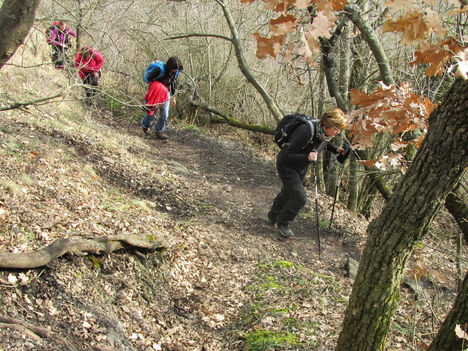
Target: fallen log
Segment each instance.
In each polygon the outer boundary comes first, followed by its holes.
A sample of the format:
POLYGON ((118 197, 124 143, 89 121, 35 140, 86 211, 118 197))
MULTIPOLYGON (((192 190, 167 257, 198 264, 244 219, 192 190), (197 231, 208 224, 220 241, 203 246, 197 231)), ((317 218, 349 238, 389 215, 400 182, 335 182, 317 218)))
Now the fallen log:
POLYGON ((37 251, 32 252, 14 253, 0 253, 0 268, 23 269, 30 269, 43 266, 55 259, 66 254, 83 256, 89 253, 94 254, 104 254, 113 252, 126 247, 132 247, 152 251, 164 248, 160 242, 156 241, 152 235, 138 234, 125 235, 121 234, 120 235, 100 237, 88 238, 77 236, 57 239, 49 245, 37 251))

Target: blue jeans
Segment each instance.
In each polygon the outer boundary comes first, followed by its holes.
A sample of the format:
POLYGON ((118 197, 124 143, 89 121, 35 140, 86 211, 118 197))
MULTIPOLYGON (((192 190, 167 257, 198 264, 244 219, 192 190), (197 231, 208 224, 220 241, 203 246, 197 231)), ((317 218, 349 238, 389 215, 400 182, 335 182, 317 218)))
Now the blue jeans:
POLYGON ((164 131, 167 126, 167 120, 168 120, 170 104, 171 100, 169 95, 169 99, 155 109, 155 113, 153 115, 149 115, 146 113, 141 122, 141 126, 144 128, 151 128, 153 124, 156 114, 159 109, 159 115, 158 119, 156 123, 155 130, 157 132, 164 131))

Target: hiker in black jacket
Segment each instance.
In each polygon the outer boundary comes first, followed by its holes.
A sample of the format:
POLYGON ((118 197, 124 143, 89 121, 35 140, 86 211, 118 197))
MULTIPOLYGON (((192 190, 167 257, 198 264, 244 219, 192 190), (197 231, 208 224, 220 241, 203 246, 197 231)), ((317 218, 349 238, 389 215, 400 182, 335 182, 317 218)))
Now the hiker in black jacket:
POLYGON ((292 133, 289 138, 289 143, 282 148, 278 155, 276 164, 278 173, 282 183, 282 187, 280 192, 276 197, 268 214, 268 221, 277 227, 281 235, 288 238, 295 235, 289 227, 289 223, 294 219, 307 202, 307 195, 303 185, 304 178, 311 163, 317 161, 318 153, 324 149, 332 152, 336 154, 344 154, 346 150, 337 147, 328 141, 344 130, 346 126, 345 119, 345 115, 341 109, 337 108, 333 108, 326 111, 320 120, 312 123, 314 136, 311 141, 311 127, 306 123, 301 123, 292 133))

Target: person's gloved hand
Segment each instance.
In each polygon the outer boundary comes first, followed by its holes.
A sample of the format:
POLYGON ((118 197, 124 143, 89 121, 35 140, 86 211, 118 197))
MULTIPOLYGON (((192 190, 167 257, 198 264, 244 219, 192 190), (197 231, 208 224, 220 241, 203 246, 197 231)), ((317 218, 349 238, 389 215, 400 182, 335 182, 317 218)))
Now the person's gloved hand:
POLYGON ((337 161, 343 164, 349 156, 351 152, 352 149, 350 145, 346 144, 344 144, 343 147, 344 150, 337 156, 337 161))

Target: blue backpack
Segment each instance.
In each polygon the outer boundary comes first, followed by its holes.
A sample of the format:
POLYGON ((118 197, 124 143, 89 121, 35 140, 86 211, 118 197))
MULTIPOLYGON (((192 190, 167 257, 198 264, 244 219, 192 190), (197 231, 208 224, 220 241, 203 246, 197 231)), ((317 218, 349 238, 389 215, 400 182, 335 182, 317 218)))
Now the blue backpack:
POLYGON ((157 60, 157 61, 151 63, 145 70, 143 79, 145 83, 150 83, 150 80, 149 82, 148 78, 155 68, 159 68, 160 72, 158 76, 154 78, 153 79, 153 80, 157 80, 163 77, 165 72, 165 63, 161 61, 157 60))

